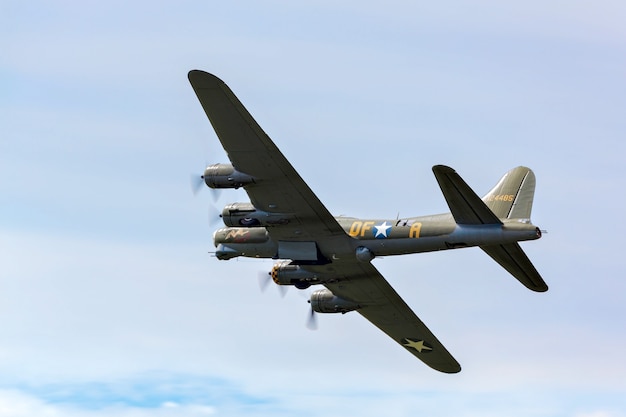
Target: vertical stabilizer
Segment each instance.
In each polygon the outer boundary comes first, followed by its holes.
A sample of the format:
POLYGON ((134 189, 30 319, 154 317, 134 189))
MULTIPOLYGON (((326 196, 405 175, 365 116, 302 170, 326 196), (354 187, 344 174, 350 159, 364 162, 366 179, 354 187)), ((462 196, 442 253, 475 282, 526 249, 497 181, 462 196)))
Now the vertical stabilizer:
POLYGON ((486 195, 482 199, 498 218, 503 219, 525 219, 530 220, 535 188, 535 176, 531 169, 521 166, 513 169, 505 174, 491 191, 486 195))

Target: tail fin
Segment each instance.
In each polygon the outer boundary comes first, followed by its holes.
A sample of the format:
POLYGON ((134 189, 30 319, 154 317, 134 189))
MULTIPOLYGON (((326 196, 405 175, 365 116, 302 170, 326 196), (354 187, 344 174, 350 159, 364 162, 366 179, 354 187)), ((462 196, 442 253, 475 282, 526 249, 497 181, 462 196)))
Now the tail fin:
POLYGON ((507 172, 490 192, 485 195, 482 199, 496 216, 501 219, 521 219, 530 220, 536 182, 534 173, 527 167, 519 166, 507 172))
MULTIPOLYGON (((501 220, 514 219, 529 223, 534 195, 535 187, 535 176, 529 168, 523 167, 514 168, 505 174, 494 188, 481 200, 455 171, 448 167, 439 165, 433 167, 433 171, 456 222, 461 225, 487 225, 502 224, 501 220)), ((547 291, 548 286, 521 248, 518 243, 508 243, 506 244, 481 246, 481 249, 529 289, 539 292, 547 291)))

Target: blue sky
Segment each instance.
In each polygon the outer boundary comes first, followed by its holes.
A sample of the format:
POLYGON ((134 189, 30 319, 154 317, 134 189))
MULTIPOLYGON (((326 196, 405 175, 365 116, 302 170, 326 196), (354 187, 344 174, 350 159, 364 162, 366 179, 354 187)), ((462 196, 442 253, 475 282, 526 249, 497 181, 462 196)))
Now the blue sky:
MULTIPOLYGON (((443 3, 393 2, 215 2, 0 2, 0 417, 63 415, 73 417, 328 415, 535 416, 626 417, 625 261, 622 251, 626 134, 626 5, 608 1, 503 4, 493 1, 443 3), (435 163, 453 166, 482 195, 509 169, 521 164, 533 168, 538 180, 532 219, 549 234, 523 246, 551 288, 545 295, 529 292, 478 249, 377 259, 375 265, 461 363, 462 373, 444 376, 426 367, 356 314, 321 316, 317 332, 306 330, 306 294, 291 289, 283 299, 274 287, 261 294, 256 275, 271 268, 272 261, 245 260, 220 262, 206 253, 213 249, 207 211, 213 200, 208 191, 192 196, 188 178, 208 164, 227 160, 188 82, 187 71, 197 68, 212 72, 226 81, 332 213, 376 218, 430 214, 448 210, 430 169, 435 163)), ((218 205, 247 199, 242 191, 222 192, 218 205)))

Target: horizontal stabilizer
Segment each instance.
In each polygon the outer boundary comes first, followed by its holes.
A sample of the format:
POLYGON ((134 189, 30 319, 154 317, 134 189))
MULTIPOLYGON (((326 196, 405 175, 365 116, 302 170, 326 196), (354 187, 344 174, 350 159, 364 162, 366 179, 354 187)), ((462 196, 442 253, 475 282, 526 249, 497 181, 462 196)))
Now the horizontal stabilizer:
POLYGON ((453 216, 457 224, 475 225, 486 224, 503 224, 498 218, 489 208, 485 203, 453 169, 449 167, 441 165, 437 165, 432 168, 435 176, 442 191, 453 216))
POLYGON ((481 249, 485 252, 499 264, 503 267, 524 285, 531 290, 538 292, 544 292, 548 290, 548 286, 538 272, 520 246, 515 242, 510 244, 481 246, 481 249))

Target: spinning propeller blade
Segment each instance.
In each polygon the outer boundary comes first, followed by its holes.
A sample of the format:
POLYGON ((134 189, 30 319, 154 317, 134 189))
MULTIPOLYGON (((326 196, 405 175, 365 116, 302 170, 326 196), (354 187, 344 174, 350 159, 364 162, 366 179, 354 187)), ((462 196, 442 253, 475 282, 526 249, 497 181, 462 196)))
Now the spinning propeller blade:
MULTIPOLYGON (((306 327, 310 330, 317 330, 318 327, 317 322, 317 316, 311 305, 310 313, 309 313, 307 318, 306 327)), ((310 305, 310 300, 308 302, 310 305)))

